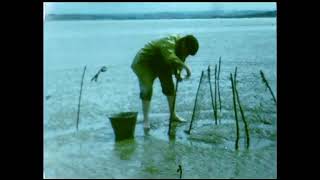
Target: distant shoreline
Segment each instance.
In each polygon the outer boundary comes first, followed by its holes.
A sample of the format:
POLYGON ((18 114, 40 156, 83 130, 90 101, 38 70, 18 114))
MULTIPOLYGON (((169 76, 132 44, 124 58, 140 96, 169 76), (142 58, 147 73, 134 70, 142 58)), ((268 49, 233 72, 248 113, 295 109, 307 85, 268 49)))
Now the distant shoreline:
POLYGON ((225 12, 218 11, 216 12, 201 12, 169 13, 165 12, 163 13, 141 14, 48 14, 46 17, 46 21, 58 21, 79 20, 146 20, 169 19, 212 19, 223 18, 227 19, 234 18, 259 18, 276 17, 276 11, 247 11, 225 12))

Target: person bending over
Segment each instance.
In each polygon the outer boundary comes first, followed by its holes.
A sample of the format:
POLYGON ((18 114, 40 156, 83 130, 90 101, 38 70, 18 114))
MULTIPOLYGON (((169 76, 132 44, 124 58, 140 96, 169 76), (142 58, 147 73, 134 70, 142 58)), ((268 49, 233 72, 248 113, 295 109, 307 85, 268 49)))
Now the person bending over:
POLYGON ((192 35, 181 36, 177 35, 170 35, 170 36, 149 42, 143 48, 139 50, 134 59, 131 65, 131 68, 138 78, 140 90, 140 98, 142 101, 144 124, 144 129, 150 129, 149 118, 150 103, 152 95, 154 79, 159 78, 161 85, 163 94, 166 95, 170 111, 170 115, 173 119, 169 120, 180 122, 184 122, 185 120, 177 115, 175 109, 173 105, 175 90, 174 82, 172 76, 174 75, 178 81, 182 81, 181 72, 184 68, 187 73, 186 79, 191 76, 191 71, 189 66, 185 64, 186 58, 190 55, 194 56, 197 52, 199 48, 199 44, 197 39, 192 35))

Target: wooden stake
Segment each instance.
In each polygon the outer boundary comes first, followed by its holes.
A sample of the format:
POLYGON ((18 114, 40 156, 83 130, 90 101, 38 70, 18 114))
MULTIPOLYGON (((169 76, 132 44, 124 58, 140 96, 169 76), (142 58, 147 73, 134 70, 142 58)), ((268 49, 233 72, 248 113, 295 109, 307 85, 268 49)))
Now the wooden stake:
MULTIPOLYGON (((213 115, 215 112, 215 108, 214 104, 213 95, 211 81, 210 64, 208 67, 208 81, 210 89, 211 102, 213 111, 213 115)), ((215 114, 214 116, 215 120, 215 124, 217 124, 217 120, 215 114)))
POLYGON ((188 135, 189 134, 191 133, 192 126, 194 119, 194 118, 196 107, 198 95, 201 83, 204 73, 204 71, 202 71, 198 87, 195 100, 194 105, 192 116, 191 122, 190 123, 189 130, 185 131, 188 135))
POLYGON ((86 67, 85 65, 83 72, 81 83, 80 90, 79 100, 78 105, 77 120, 76 127, 78 131, 79 120, 80 118, 80 109, 81 99, 82 93, 83 81, 86 69, 86 67))
POLYGON ((235 116, 236 124, 236 138, 235 145, 235 149, 238 150, 239 138, 239 128, 238 119, 236 107, 235 91, 234 86, 234 82, 233 78, 232 73, 230 73, 230 77, 232 88, 233 100, 233 104, 235 116))
POLYGON ((246 137, 246 143, 247 147, 246 145, 247 149, 248 149, 250 145, 250 136, 249 131, 248 124, 245 117, 244 112, 241 105, 239 96, 237 88, 236 72, 236 71, 235 69, 234 85, 235 92, 236 96, 240 111, 243 122, 245 127, 246 137))
POLYGON ((179 165, 177 171, 178 173, 179 171, 179 177, 181 180, 182 176, 182 172, 183 174, 182 167, 183 166, 179 165))
POLYGON ((218 114, 217 113, 217 106, 218 108, 217 103, 217 65, 215 65, 215 90, 214 101, 215 109, 214 114, 216 122, 217 125, 218 114))
POLYGON ((220 55, 219 61, 218 76, 218 90, 219 104, 220 114, 221 112, 221 108, 222 110, 221 103, 220 88, 220 82, 219 84, 220 80, 220 75, 221 61, 221 57, 220 55))
POLYGON ((265 83, 271 94, 275 103, 276 104, 277 104, 276 99, 272 90, 270 86, 269 85, 268 81, 266 79, 262 70, 260 70, 261 78, 262 76, 262 81, 265 83))

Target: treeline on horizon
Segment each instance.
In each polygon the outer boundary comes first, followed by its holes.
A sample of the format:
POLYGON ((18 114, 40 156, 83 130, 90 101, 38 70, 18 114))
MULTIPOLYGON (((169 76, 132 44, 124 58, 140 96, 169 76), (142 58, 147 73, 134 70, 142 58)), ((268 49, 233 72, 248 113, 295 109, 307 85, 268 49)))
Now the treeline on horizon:
POLYGON ((173 12, 151 13, 144 13, 138 14, 134 13, 122 14, 48 14, 45 20, 100 20, 109 19, 113 20, 148 19, 199 19, 222 18, 248 18, 271 17, 276 17, 276 10, 272 11, 258 11, 252 10, 250 11, 233 11, 229 12, 221 11, 199 12, 173 12))

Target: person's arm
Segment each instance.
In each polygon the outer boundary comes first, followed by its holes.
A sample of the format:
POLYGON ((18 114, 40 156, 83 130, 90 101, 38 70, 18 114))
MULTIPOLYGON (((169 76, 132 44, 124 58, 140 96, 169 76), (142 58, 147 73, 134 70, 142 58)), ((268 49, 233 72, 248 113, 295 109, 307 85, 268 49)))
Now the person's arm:
MULTIPOLYGON (((181 75, 181 72, 182 70, 175 69, 174 72, 174 74, 177 80, 178 79, 180 82, 183 78, 181 75)), ((183 68, 186 69, 187 75, 185 78, 188 79, 191 75, 191 71, 190 67, 186 64, 185 65, 184 63, 183 68)))
POLYGON ((160 46, 160 52, 164 59, 164 62, 172 68, 177 79, 181 79, 181 71, 184 69, 186 69, 187 73, 187 77, 190 77, 191 73, 191 71, 189 67, 175 54, 174 44, 170 42, 163 42, 160 46))
POLYGON ((170 65, 173 69, 175 77, 179 80, 182 80, 181 73, 182 70, 185 69, 186 69, 187 73, 187 77, 185 78, 189 78, 191 75, 191 69, 185 63, 181 61, 179 57, 178 57, 173 53, 165 55, 164 56, 165 63, 170 65))
POLYGON ((183 68, 187 67, 186 66, 182 60, 175 54, 174 44, 170 42, 164 42, 160 45, 160 49, 161 55, 162 55, 164 59, 164 63, 165 63, 175 70, 177 70, 181 72, 183 68))
POLYGON ((187 73, 187 77, 185 78, 189 78, 191 75, 191 70, 189 66, 185 64, 184 65, 185 70, 186 68, 187 73))
POLYGON ((177 69, 181 71, 183 69, 184 65, 183 61, 178 57, 176 55, 174 52, 174 49, 170 49, 169 47, 163 46, 162 46, 160 50, 166 64, 170 65, 173 68, 177 69))

